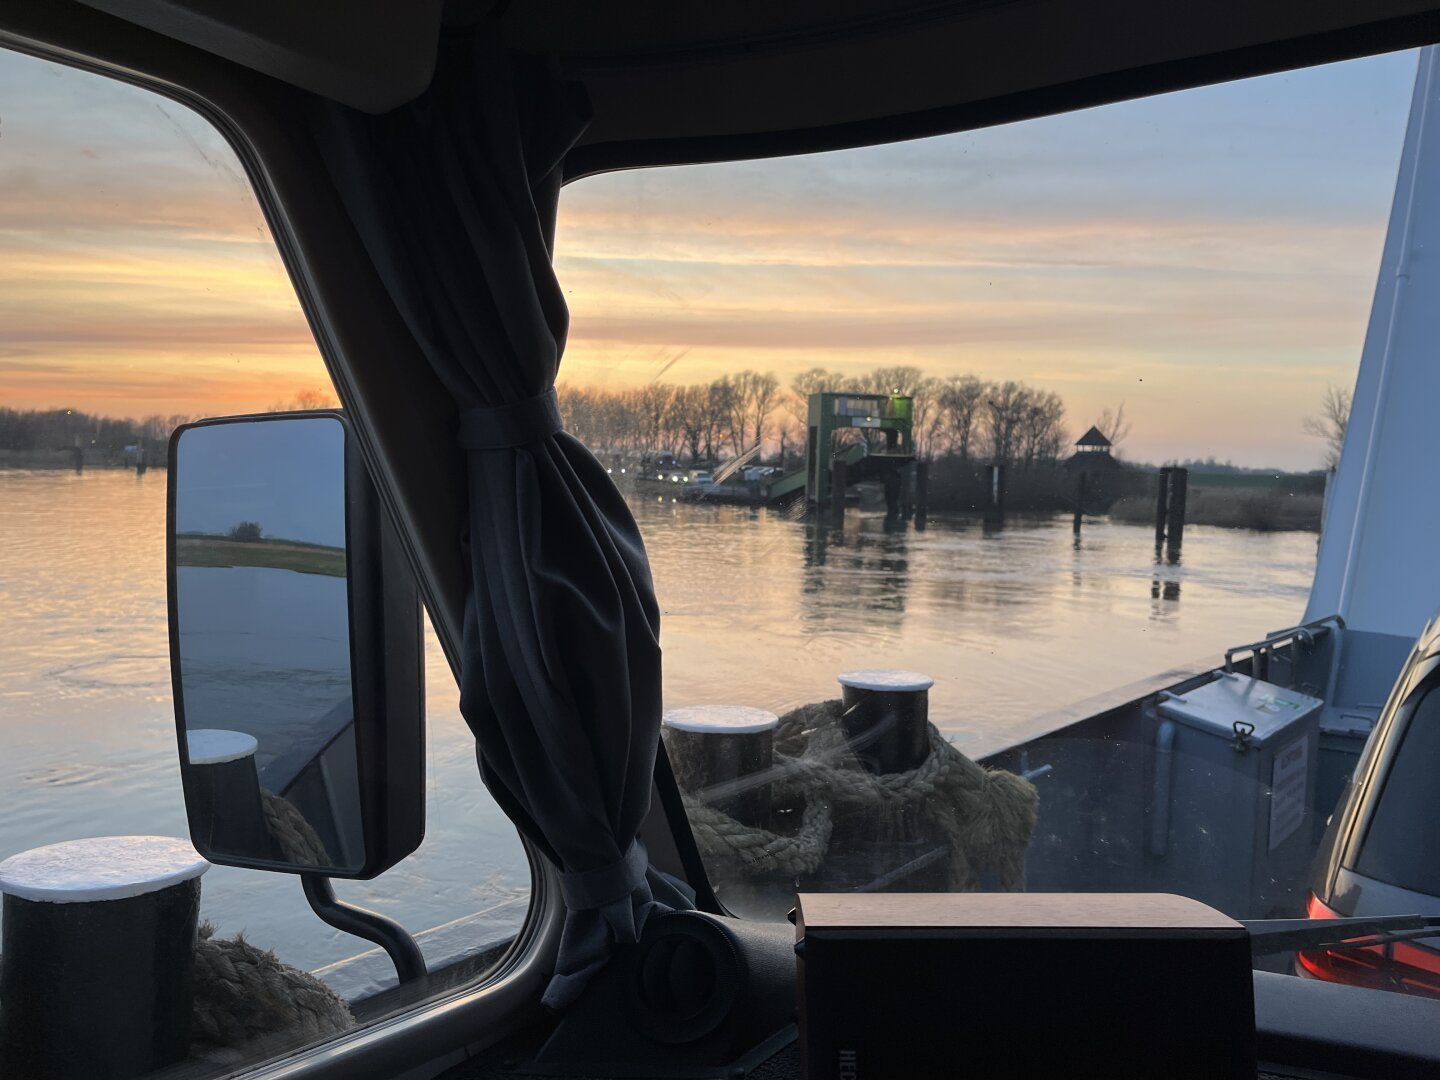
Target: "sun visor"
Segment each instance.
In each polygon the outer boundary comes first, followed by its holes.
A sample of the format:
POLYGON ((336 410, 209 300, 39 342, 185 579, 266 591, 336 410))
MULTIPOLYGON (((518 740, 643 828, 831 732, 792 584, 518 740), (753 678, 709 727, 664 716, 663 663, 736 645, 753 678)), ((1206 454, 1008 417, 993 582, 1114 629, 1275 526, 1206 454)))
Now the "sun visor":
POLYGON ((403 3, 308 0, 304 3, 256 3, 252 0, 82 0, 86 5, 319 95, 367 112, 385 112, 419 95, 431 81, 444 0, 407 0, 403 3))

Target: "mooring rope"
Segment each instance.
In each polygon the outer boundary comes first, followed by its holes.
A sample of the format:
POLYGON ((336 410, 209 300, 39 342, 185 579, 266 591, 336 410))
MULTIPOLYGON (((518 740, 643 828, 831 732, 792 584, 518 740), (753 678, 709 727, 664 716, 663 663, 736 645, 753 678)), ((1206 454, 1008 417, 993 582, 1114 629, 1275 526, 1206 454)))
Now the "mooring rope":
POLYGON ((924 831, 940 834, 949 850, 950 889, 969 892, 979 887, 982 873, 995 872, 1004 891, 1024 890, 1024 859, 1038 814, 1038 794, 1032 783, 1008 771, 985 769, 959 752, 930 724, 928 755, 914 771, 878 775, 864 768, 854 753, 841 722, 843 703, 836 700, 802 706, 781 717, 775 735, 774 795, 780 799, 803 797, 805 807, 799 830, 790 836, 743 824, 691 795, 683 799, 698 845, 712 871, 738 871, 743 877, 759 873, 812 874, 822 866, 834 835, 835 813, 889 814, 909 812, 924 831))
MULTIPOLYGON (((317 977, 282 963, 273 952, 250 944, 241 933, 229 939, 214 938, 214 927, 206 922, 199 927, 194 959, 191 1056, 223 1064, 236 1064, 265 1057, 351 1029, 356 1023, 345 1001, 317 977)), ((301 812, 288 799, 261 788, 261 800, 266 825, 283 859, 300 865, 325 867, 332 864, 323 842, 301 812)))
POLYGON ((250 944, 241 933, 230 939, 215 939, 213 926, 205 922, 199 929, 195 952, 191 1055, 211 1059, 244 1045, 251 1050, 256 1039, 296 1046, 334 1035, 356 1026, 348 1006, 330 987, 314 976, 282 963, 273 952, 250 944))
POLYGON ((261 800, 266 826, 285 860, 300 865, 327 867, 333 865, 322 840, 301 812, 288 800, 261 787, 261 800))

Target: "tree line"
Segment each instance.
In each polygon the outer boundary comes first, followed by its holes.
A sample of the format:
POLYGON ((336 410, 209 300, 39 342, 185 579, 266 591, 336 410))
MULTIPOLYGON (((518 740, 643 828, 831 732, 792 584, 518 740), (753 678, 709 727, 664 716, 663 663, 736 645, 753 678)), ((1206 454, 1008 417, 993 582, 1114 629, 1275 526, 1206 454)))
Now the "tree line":
MULTIPOLYGON (((915 447, 920 458, 956 457, 962 461, 996 461, 1023 469, 1053 465, 1068 449, 1064 404, 1057 394, 1013 380, 995 382, 968 375, 934 379, 912 366, 892 366, 854 377, 816 367, 799 373, 785 386, 770 372, 741 371, 703 384, 679 385, 653 384, 628 390, 563 384, 558 397, 566 428, 595 452, 632 455, 670 454, 696 462, 712 462, 744 453, 759 443, 765 456, 786 463, 803 456, 809 395, 820 392, 897 393, 912 397, 915 447)), ((1100 425, 1117 444, 1129 429, 1122 408, 1102 415, 1100 425)), ((865 434, 855 429, 847 436, 861 439, 865 434)))
MULTIPOLYGON (((104 416, 73 409, 19 410, 0 406, 0 451, 37 454, 54 453, 81 449, 90 455, 116 458, 129 447, 142 448, 152 463, 164 462, 169 438, 176 428, 197 418, 186 414, 152 415, 140 419, 104 416)), ((321 389, 301 389, 288 400, 271 403, 265 411, 278 412, 337 407, 337 402, 332 392, 321 389)))
POLYGON ((149 454, 163 453, 165 444, 175 427, 188 421, 190 417, 153 415, 142 419, 120 418, 96 415, 73 409, 23 410, 0 408, 0 450, 23 452, 53 452, 81 448, 89 452, 117 454, 131 446, 144 446, 149 454))
MULTIPOLYGON (((566 429, 597 453, 635 456, 669 454, 698 463, 723 461, 760 445, 765 459, 790 464, 803 459, 809 395, 821 391, 910 395, 917 455, 926 459, 952 457, 963 463, 997 461, 1023 469, 1052 465, 1068 451, 1065 405, 1057 394, 1013 380, 995 382, 964 374, 943 379, 926 377, 914 366, 891 366, 854 377, 816 367, 799 373, 786 386, 771 372, 742 371, 702 384, 680 385, 656 384, 618 391, 595 386, 561 385, 559 402, 566 429)), ((140 419, 106 417, 72 409, 22 410, 0 407, 0 451, 56 452, 81 447, 90 453, 117 455, 133 445, 143 447, 153 463, 163 460, 166 444, 174 428, 193 419, 185 415, 153 415, 140 419)), ((331 392, 301 389, 288 401, 272 403, 268 411, 323 408, 336 404, 331 392)), ((1122 409, 1102 414, 1098 425, 1113 442, 1120 443, 1129 428, 1122 409)), ((863 439, 867 433, 853 428, 841 437, 863 439)))

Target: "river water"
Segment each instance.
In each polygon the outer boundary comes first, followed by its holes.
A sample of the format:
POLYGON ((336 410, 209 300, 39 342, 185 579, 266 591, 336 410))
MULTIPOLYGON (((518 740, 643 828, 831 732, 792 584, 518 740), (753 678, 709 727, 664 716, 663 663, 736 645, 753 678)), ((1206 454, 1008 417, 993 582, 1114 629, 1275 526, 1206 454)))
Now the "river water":
MULTIPOLYGON (((680 503, 652 494, 632 501, 647 541, 662 609, 666 704, 739 703, 774 709, 836 695, 835 674, 857 667, 906 667, 935 676, 930 718, 974 756, 1006 745, 1007 733, 1025 719, 1292 624, 1302 613, 1314 565, 1315 536, 1307 533, 1260 534, 1191 526, 1179 565, 1156 564, 1150 529, 1093 520, 1077 541, 1062 514, 986 530, 978 519, 931 520, 927 530, 886 531, 882 517, 853 512, 842 533, 768 510, 680 503)), ((0 471, 0 857, 44 843, 95 835, 187 832, 175 753, 167 638, 164 537, 166 473, 0 471)), ((382 910, 415 932, 484 910, 495 933, 523 919, 527 872, 516 834, 483 790, 448 670, 432 634, 427 642, 429 735, 428 832, 420 851, 375 882, 336 883, 342 897, 382 910)), ((292 964, 312 969, 361 951, 364 945, 325 926, 309 912, 292 877, 216 867, 204 879, 204 913, 224 934, 242 930, 292 964)))

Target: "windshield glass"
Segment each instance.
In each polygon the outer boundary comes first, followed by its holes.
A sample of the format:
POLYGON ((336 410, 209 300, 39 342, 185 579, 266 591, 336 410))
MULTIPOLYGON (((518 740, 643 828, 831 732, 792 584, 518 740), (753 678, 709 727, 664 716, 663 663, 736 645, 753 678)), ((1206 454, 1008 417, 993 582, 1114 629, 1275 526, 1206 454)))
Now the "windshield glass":
MULTIPOLYGON (((1324 521, 1360 372, 1417 68, 1411 52, 1202 89, 975 132, 816 156, 611 174, 573 184, 562 201, 557 260, 573 315, 560 393, 567 426, 603 459, 645 531, 663 612, 667 748, 712 885, 734 912, 780 919, 801 891, 1179 891, 1241 918, 1300 917, 1330 893, 1313 879, 1350 772, 1420 624, 1344 629, 1316 605, 1319 537, 1348 537, 1351 520, 1324 521)), ((1265 961, 1289 972, 1294 956, 1265 961)))

